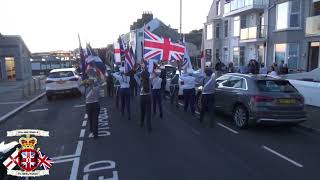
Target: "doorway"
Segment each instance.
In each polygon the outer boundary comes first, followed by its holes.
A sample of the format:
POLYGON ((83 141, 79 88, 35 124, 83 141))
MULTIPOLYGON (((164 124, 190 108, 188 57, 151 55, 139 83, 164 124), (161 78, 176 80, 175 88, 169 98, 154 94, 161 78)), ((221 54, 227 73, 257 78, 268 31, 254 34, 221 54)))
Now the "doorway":
POLYGON ((320 42, 311 42, 309 48, 309 69, 310 71, 319 67, 320 63, 320 42))
POLYGON ((14 80, 16 79, 16 75, 15 60, 13 57, 5 57, 5 66, 7 78, 7 80, 14 80))

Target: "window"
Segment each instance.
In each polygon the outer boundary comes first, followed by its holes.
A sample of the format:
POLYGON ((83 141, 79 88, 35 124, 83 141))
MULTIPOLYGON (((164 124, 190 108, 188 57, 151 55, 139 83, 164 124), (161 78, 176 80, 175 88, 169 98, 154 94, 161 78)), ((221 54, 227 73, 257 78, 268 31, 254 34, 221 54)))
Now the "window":
POLYGON ((213 38, 213 36, 212 38, 213 32, 212 33, 213 29, 213 25, 212 24, 208 24, 207 26, 206 24, 206 36, 207 40, 209 40, 213 38))
POLYGON ((239 61, 240 65, 240 66, 244 66, 245 64, 245 47, 240 47, 240 60, 239 58, 240 62, 239 61))
POLYGON ((220 38, 220 25, 218 22, 216 25, 215 31, 216 30, 215 32, 215 36, 217 39, 220 38))
POLYGON ((224 37, 228 37, 228 21, 224 21, 224 37))
POLYGON ((292 0, 294 1, 290 1, 283 3, 277 5, 277 14, 276 29, 278 30, 285 29, 293 27, 299 27, 300 25, 300 1, 298 0, 292 0))
POLYGON ((275 47, 275 62, 278 64, 280 64, 282 60, 283 61, 288 65, 288 69, 296 69, 298 68, 299 50, 299 44, 297 43, 290 43, 288 44, 276 44, 275 47))
POLYGON ((207 61, 211 61, 212 53, 211 49, 206 49, 205 52, 205 60, 207 61))
POLYGON ((237 67, 239 66, 240 54, 240 48, 239 47, 235 47, 234 49, 233 47, 233 64, 236 68, 237 67))
POLYGON ((320 15, 320 0, 313 0, 313 5, 312 10, 313 8, 313 14, 311 15, 316 16, 320 15))
POLYGON ((220 0, 216 2, 216 15, 219 16, 221 11, 220 12, 221 6, 220 0))
POLYGON ((243 89, 247 89, 247 86, 245 80, 243 78, 235 76, 231 76, 231 78, 221 83, 222 86, 225 87, 232 88, 243 89))
POLYGON ((217 79, 216 78, 216 82, 217 84, 225 82, 231 77, 227 75, 224 75, 222 76, 217 79))
POLYGON ((233 31, 234 29, 233 36, 237 37, 240 36, 240 17, 238 16, 236 17, 234 17, 234 24, 233 31))
POLYGON ((247 21, 246 16, 241 16, 240 19, 240 27, 241 29, 246 28, 247 28, 247 21))
POLYGON ((257 86, 260 91, 265 92, 296 92, 296 90, 288 81, 278 80, 260 80, 258 81, 257 82, 257 86))
POLYGON ((220 61, 220 49, 216 49, 215 54, 216 60, 218 60, 219 59, 220 61))

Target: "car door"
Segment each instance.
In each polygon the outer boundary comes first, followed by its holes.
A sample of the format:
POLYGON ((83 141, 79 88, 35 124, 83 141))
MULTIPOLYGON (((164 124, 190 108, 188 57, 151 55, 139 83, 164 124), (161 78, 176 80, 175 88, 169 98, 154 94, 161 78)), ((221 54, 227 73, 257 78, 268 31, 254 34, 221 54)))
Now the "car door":
POLYGON ((224 97, 225 89, 223 85, 226 81, 227 82, 230 77, 229 75, 224 75, 216 79, 216 83, 215 96, 215 107, 218 109, 222 109, 223 107, 223 101, 225 100, 224 97))
POLYGON ((222 83, 223 95, 223 99, 221 102, 221 107, 224 111, 225 113, 230 114, 233 112, 233 108, 236 103, 241 99, 244 93, 243 91, 244 91, 246 86, 245 79, 241 77, 237 76, 230 76, 230 77, 226 82, 222 83))

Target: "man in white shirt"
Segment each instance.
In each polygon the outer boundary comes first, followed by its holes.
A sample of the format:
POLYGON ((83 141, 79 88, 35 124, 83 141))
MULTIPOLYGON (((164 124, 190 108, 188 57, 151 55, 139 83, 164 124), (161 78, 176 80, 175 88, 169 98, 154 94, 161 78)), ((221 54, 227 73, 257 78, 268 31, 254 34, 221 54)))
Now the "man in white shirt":
POLYGON ((180 78, 182 82, 181 82, 183 90, 184 102, 184 111, 186 112, 188 108, 188 107, 190 103, 191 112, 193 116, 195 113, 195 90, 196 78, 192 76, 192 72, 189 70, 187 70, 180 78))
POLYGON ((156 108, 157 104, 158 104, 160 116, 161 120, 163 117, 162 105, 161 98, 161 92, 162 78, 159 77, 160 73, 161 75, 161 70, 155 70, 154 77, 152 79, 152 95, 153 113, 155 116, 156 112, 156 108))
POLYGON ((120 84, 120 90, 121 108, 121 113, 124 114, 125 105, 127 108, 128 116, 128 120, 132 119, 131 118, 130 101, 130 77, 125 75, 124 72, 124 68, 122 67, 120 67, 120 73, 113 73, 114 78, 118 80, 120 84))

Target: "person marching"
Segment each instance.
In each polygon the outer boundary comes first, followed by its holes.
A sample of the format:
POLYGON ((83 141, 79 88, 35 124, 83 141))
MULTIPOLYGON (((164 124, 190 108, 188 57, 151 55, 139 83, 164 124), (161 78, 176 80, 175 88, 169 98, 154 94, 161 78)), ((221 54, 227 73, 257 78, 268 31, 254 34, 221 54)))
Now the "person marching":
POLYGON ((161 65, 160 68, 161 72, 160 77, 162 79, 161 86, 161 90, 162 96, 165 100, 165 92, 167 80, 167 73, 164 65, 161 65))
POLYGON ((146 123, 147 129, 149 133, 152 131, 151 122, 151 104, 150 85, 150 74, 147 69, 144 63, 141 63, 141 67, 142 71, 140 75, 140 84, 141 89, 140 94, 140 105, 141 113, 140 126, 143 127, 144 125, 144 120, 146 116, 146 123))
POLYGON ((120 67, 119 70, 120 70, 120 74, 118 73, 113 73, 114 78, 115 78, 119 81, 120 85, 120 92, 121 108, 121 112, 123 116, 125 108, 125 107, 127 108, 128 118, 129 121, 131 118, 130 101, 130 77, 124 74, 124 67, 120 67))
POLYGON ((161 120, 163 117, 161 94, 161 88, 163 79, 159 77, 161 70, 157 70, 159 69, 155 70, 154 77, 152 79, 152 95, 153 113, 155 116, 156 112, 156 107, 158 104, 160 116, 161 120))
POLYGON ((86 107, 86 111, 88 118, 90 129, 90 135, 94 137, 95 138, 97 138, 98 134, 98 119, 100 110, 99 97, 99 82, 97 77, 96 70, 94 67, 89 66, 86 72, 87 76, 88 74, 88 79, 83 83, 86 85, 87 89, 85 95, 86 107))
POLYGON ((192 115, 196 114, 195 113, 195 79, 196 81, 195 77, 192 76, 192 73, 187 70, 186 70, 184 74, 180 78, 183 82, 182 88, 183 88, 184 106, 184 110, 186 113, 189 105, 190 103, 190 107, 192 115))
POLYGON ((205 76, 202 85, 203 87, 201 99, 200 121, 202 123, 205 116, 206 112, 208 112, 209 118, 209 127, 213 127, 214 125, 214 101, 215 86, 216 82, 215 79, 215 75, 211 69, 207 68, 205 70, 205 76))

